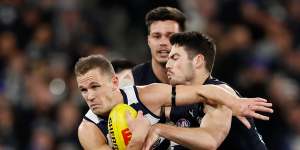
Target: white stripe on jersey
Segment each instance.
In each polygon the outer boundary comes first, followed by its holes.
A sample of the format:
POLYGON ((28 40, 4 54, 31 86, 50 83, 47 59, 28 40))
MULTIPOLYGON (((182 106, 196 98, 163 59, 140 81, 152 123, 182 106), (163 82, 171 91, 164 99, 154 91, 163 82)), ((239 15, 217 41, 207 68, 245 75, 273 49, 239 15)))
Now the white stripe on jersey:
POLYGON ((91 120, 96 124, 98 124, 100 122, 100 118, 95 114, 91 111, 93 110, 88 109, 90 110, 85 114, 85 118, 86 117, 91 120))

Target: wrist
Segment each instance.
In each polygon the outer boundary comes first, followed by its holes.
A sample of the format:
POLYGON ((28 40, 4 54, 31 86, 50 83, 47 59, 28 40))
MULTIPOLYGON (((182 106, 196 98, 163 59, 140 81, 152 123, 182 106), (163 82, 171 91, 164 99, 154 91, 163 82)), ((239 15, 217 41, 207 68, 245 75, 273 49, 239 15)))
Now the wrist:
POLYGON ((133 136, 132 137, 130 141, 131 144, 136 145, 142 145, 144 143, 146 135, 145 137, 133 136))
POLYGON ((240 109, 241 109, 239 104, 237 100, 233 100, 230 104, 230 107, 229 108, 231 109, 232 113, 234 116, 238 116, 240 114, 238 113, 240 109))
POLYGON ((158 123, 158 124, 153 125, 153 130, 151 131, 155 132, 159 137, 161 134, 161 129, 163 125, 163 124, 158 123))

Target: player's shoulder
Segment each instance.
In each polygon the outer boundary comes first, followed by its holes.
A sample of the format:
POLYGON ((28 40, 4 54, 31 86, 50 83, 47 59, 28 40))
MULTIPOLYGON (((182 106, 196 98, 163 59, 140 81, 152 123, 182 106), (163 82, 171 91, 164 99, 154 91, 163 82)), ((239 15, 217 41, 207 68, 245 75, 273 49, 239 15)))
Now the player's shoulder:
POLYGON ((206 80, 204 83, 205 84, 212 84, 216 85, 227 84, 226 82, 222 81, 217 78, 211 76, 207 79, 206 80))
POLYGON ((137 65, 132 68, 132 70, 133 74, 145 71, 146 70, 152 69, 151 68, 151 63, 149 62, 144 62, 146 63, 142 63, 137 65))
POLYGON ((227 83, 218 79, 214 77, 209 77, 205 82, 204 84, 211 84, 221 87, 227 91, 233 94, 235 94, 239 95, 237 91, 227 83))
POLYGON ((106 144, 106 140, 104 135, 103 134, 97 127, 94 123, 91 122, 84 119, 83 119, 78 128, 78 137, 81 144, 84 148, 89 148, 87 149, 94 147, 98 147, 106 144))
POLYGON ((151 62, 150 61, 146 61, 148 62, 138 64, 132 68, 134 69, 132 70, 148 69, 150 67, 151 69, 151 62))
POLYGON ((87 132, 98 130, 97 126, 93 123, 92 122, 85 119, 82 119, 81 123, 79 125, 78 130, 78 134, 83 134, 87 132))

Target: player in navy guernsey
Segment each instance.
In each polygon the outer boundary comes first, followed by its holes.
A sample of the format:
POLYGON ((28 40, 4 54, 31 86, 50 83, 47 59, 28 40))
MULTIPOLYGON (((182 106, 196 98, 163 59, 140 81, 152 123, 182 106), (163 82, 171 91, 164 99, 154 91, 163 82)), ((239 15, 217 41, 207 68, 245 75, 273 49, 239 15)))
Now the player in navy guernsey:
MULTIPOLYGON (((260 98, 239 98, 232 95, 222 89, 212 85, 203 85, 179 86, 173 87, 166 84, 153 84, 140 87, 130 86, 119 90, 119 81, 110 62, 106 58, 101 55, 92 55, 79 59, 75 66, 76 81, 81 94, 88 105, 92 113, 90 116, 89 112, 82 121, 78 129, 78 137, 80 142, 84 149, 112 149, 107 138, 107 132, 104 126, 107 122, 107 117, 113 107, 120 103, 126 103, 138 110, 145 112, 145 116, 139 111, 137 118, 128 120, 128 125, 132 135, 131 139, 127 147, 128 150, 133 149, 141 149, 147 134, 151 122, 152 124, 156 123, 160 115, 162 107, 170 106, 173 104, 183 105, 204 102, 211 105, 217 105, 228 106, 234 112, 233 114, 245 119, 245 117, 256 117, 260 119, 268 119, 268 117, 259 114, 254 111, 269 112, 271 104, 260 98), (242 102, 236 102, 244 100, 242 102)), ((198 137, 202 135, 202 133, 198 133, 198 137)))
MULTIPOLYGON (((237 149, 242 150, 255 149, 264 150, 266 147, 261 137, 257 131, 254 124, 253 119, 249 119, 250 124, 246 124, 247 128, 233 116, 231 125, 231 116, 227 117, 228 110, 217 107, 212 108, 202 104, 195 104, 186 106, 167 108, 166 115, 168 117, 179 127, 173 127, 169 125, 157 124, 152 127, 147 138, 146 147, 149 148, 155 141, 158 136, 164 137, 180 144, 173 143, 172 148, 176 150, 183 149, 218 149, 237 149), (199 131, 207 132, 207 138, 196 138, 199 131), (197 128, 183 128, 181 127, 199 127, 197 128)), ((177 33, 171 36, 172 49, 169 55, 169 59, 166 66, 168 77, 172 85, 182 84, 197 85, 208 85, 212 84, 220 87, 237 96, 239 94, 225 83, 211 77, 216 50, 214 42, 205 35, 197 32, 187 32, 185 33, 177 33)))
MULTIPOLYGON (((135 85, 145 85, 153 83, 169 83, 167 77, 165 65, 167 61, 169 50, 170 52, 171 46, 169 40, 170 34, 181 32, 185 30, 185 21, 186 19, 183 13, 179 10, 175 8, 167 7, 159 7, 150 11, 146 14, 145 21, 146 25, 148 29, 148 35, 147 42, 151 52, 151 61, 144 63, 138 65, 133 68, 132 73, 134 80, 135 85)), ((162 143, 159 148, 163 150, 169 148, 169 141, 165 140, 162 143)), ((165 120, 160 121, 164 122, 165 120)))
MULTIPOLYGON (((265 150, 267 149, 263 140, 261 136, 258 132, 255 126, 253 118, 248 120, 251 124, 251 128, 247 129, 237 118, 233 117, 232 119, 231 128, 227 136, 224 141, 217 150, 228 150, 232 149, 243 150, 265 150)), ((204 105, 202 104, 192 104, 194 105, 182 106, 172 107, 170 114, 170 120, 180 127, 199 127, 202 119, 205 114, 203 111, 204 105), (181 122, 185 122, 184 124, 181 122)), ((226 83, 210 76, 203 84, 213 84, 215 85, 226 84, 226 83)), ((173 148, 175 150, 185 150, 189 148, 179 145, 174 145, 173 148)))

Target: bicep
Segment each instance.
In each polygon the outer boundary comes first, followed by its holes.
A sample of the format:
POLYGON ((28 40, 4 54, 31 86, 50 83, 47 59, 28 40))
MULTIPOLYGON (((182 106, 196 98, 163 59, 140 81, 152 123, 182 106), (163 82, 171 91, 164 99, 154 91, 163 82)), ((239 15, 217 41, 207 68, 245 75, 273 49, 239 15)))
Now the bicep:
POLYGON ((106 140, 103 134, 98 128, 96 125, 88 121, 84 120, 83 120, 80 125, 78 129, 78 136, 80 143, 84 149, 89 150, 95 150, 99 149, 104 150, 111 150, 111 148, 107 145, 106 140))

